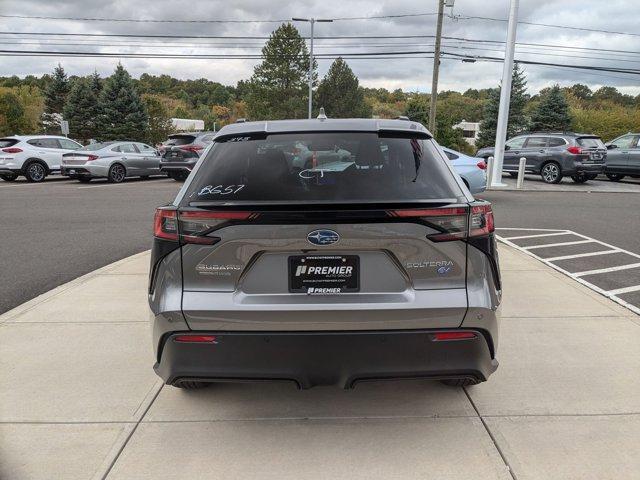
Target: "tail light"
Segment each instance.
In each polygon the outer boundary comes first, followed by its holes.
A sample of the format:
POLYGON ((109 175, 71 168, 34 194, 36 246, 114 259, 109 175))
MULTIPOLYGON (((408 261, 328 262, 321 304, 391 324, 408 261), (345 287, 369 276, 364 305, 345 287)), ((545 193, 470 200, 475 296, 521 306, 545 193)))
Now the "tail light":
POLYGON ((192 152, 193 153, 197 153, 201 151, 204 147, 200 145, 187 145, 178 147, 184 151, 192 152))
POLYGON ((177 335, 173 340, 180 343, 208 343, 217 344, 217 337, 213 335, 177 335))
POLYGON ((163 208, 158 208, 155 213, 154 220, 154 236, 160 239, 172 241, 178 241, 178 232, 177 211, 163 208))
POLYGON ((92 161, 97 159, 100 157, 97 155, 88 155, 87 160, 88 161, 92 161))
POLYGON ((567 148, 567 151, 572 154, 576 154, 577 155, 582 153, 582 148, 578 146, 572 146, 567 148))
POLYGON ((252 212, 236 211, 231 212, 188 211, 178 213, 176 210, 161 207, 156 210, 154 221, 154 235, 156 238, 173 241, 179 241, 184 244, 206 244, 210 245, 216 243, 219 239, 215 237, 207 236, 210 232, 220 225, 227 222, 235 220, 249 220, 257 218, 260 214, 252 212))
POLYGON ((21 153, 23 150, 21 148, 15 147, 10 147, 6 148, 3 148, 2 151, 6 153, 12 153, 10 154, 21 153))
POLYGON ((477 163, 477 167, 482 170, 486 170, 487 166, 486 162, 485 161, 481 161, 477 163))
POLYGON ((468 238, 488 235, 495 230, 492 209, 490 204, 472 206, 470 211, 465 207, 427 209, 395 210, 387 212, 390 217, 410 218, 419 218, 440 232, 431 234, 426 237, 437 242, 460 240, 468 238))
POLYGON ((444 331, 442 332, 436 332, 430 335, 433 341, 445 341, 466 340, 478 338, 476 332, 466 331, 444 331))

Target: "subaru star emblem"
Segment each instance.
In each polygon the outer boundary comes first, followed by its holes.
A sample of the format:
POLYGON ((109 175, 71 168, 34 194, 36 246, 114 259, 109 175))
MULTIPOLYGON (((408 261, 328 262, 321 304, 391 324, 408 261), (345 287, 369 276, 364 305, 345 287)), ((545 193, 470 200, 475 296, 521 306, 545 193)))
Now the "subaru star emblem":
POLYGON ((328 245, 338 242, 340 237, 338 233, 332 230, 324 229, 319 230, 315 230, 311 232, 307 236, 307 240, 311 243, 315 245, 328 245))

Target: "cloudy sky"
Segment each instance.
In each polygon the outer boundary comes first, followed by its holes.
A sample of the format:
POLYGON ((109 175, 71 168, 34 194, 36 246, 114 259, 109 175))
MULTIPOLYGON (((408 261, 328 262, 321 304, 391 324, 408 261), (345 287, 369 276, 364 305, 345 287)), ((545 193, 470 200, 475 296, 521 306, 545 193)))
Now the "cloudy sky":
MULTIPOLYGON (((34 32, 89 34, 246 36, 267 36, 278 23, 209 23, 175 22, 181 20, 275 20, 296 17, 339 18, 435 13, 438 1, 382 0, 224 0, 190 0, 118 0, 0 0, 0 50, 61 51, 173 54, 259 54, 263 39, 166 39, 158 38, 69 36, 65 37, 35 36, 34 32), (64 20, 60 17, 147 20, 142 22, 89 21, 64 20), (52 19, 16 18, 12 16, 59 17, 52 19), (148 20, 172 20, 172 23, 149 22, 148 20), (23 35, 9 35, 5 32, 28 32, 23 35)), ((640 34, 638 30, 638 0, 521 0, 519 21, 632 33, 628 35, 523 24, 518 25, 517 42, 539 45, 518 45, 515 58, 552 63, 633 69, 640 69, 640 34)), ((70 74, 85 75, 95 71, 108 76, 119 60, 136 78, 143 73, 172 75, 179 78, 206 78, 229 85, 249 77, 257 60, 233 59, 82 58, 5 56, 1 60, 0 75, 40 75, 51 71, 59 61, 70 74)), ((502 57, 504 44, 478 41, 505 41, 507 22, 469 18, 476 16, 507 19, 509 0, 456 0, 453 9, 448 8, 442 35, 458 39, 444 39, 443 52, 457 54, 502 57)), ((349 64, 365 86, 430 91, 432 59, 415 57, 410 59, 348 59, 349 64)), ((435 35, 435 14, 409 17, 335 21, 316 25, 316 36, 384 36, 435 35)), ((595 88, 604 85, 614 85, 626 93, 640 94, 640 75, 529 65, 525 67, 531 92, 557 82, 563 85, 581 82, 595 88)), ((501 64, 494 62, 463 63, 459 60, 443 59, 440 77, 440 89, 460 90, 496 86, 501 76, 501 64)), ((380 39, 319 39, 316 43, 318 53, 341 54, 356 52, 433 51, 433 38, 380 39)), ((319 74, 323 75, 331 63, 330 59, 319 59, 319 74)), ((303 35, 308 35, 309 24, 301 23, 298 27, 303 35)))

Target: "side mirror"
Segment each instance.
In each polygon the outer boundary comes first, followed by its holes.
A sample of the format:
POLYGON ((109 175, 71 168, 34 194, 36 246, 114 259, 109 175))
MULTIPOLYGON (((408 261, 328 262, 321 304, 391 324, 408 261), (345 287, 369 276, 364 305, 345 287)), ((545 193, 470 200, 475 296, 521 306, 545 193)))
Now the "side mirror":
POLYGON ((606 146, 607 150, 610 150, 618 148, 618 146, 614 144, 607 144, 606 146))
POLYGON ((505 145, 505 151, 510 150, 510 146, 509 145, 505 145))

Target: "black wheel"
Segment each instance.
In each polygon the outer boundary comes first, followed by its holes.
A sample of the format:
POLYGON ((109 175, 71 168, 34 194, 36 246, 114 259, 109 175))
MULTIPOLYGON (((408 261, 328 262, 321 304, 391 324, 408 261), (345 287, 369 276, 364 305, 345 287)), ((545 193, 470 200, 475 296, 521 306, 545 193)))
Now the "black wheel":
POLYGON ((625 175, 619 174, 615 174, 607 173, 606 175, 609 179, 610 180, 614 182, 617 182, 621 180, 625 177, 625 175))
POLYGON ((5 174, 1 174, 0 177, 3 180, 8 182, 12 182, 16 180, 18 176, 17 174, 11 173, 7 173, 5 174))
POLYGON ((210 384, 206 382, 194 381, 184 380, 178 382, 174 384, 174 386, 182 389, 189 390, 200 389, 209 386, 210 384))
POLYGON ((126 175, 126 171, 123 165, 116 163, 109 168, 108 175, 108 181, 112 183, 121 183, 125 179, 126 175))
POLYGON ((476 379, 468 378, 462 378, 460 379, 449 379, 441 380, 441 383, 448 386, 457 387, 461 387, 475 385, 479 383, 476 379))
POLYGON ((168 172, 170 173, 168 175, 172 178, 177 181, 181 181, 182 182, 186 180, 189 174, 188 172, 180 171, 176 172, 168 172))
POLYGON ((92 178, 93 177, 77 177, 77 180, 82 183, 87 183, 91 182, 92 178))
POLYGON ((46 167, 40 161, 34 161, 29 163, 25 169, 25 176, 28 182, 39 182, 43 181, 47 174, 46 167))
POLYGON ((554 184, 560 183, 563 177, 559 164, 555 162, 548 162, 543 165, 541 171, 541 175, 542 179, 545 183, 554 184))
POLYGON ((518 177, 518 173, 516 172, 508 172, 509 176, 513 178, 517 178, 518 177))
POLYGON ((588 175, 584 173, 580 173, 578 174, 572 175, 571 178, 575 183, 581 184, 585 183, 590 179, 588 175))

